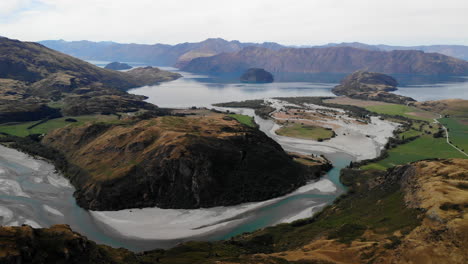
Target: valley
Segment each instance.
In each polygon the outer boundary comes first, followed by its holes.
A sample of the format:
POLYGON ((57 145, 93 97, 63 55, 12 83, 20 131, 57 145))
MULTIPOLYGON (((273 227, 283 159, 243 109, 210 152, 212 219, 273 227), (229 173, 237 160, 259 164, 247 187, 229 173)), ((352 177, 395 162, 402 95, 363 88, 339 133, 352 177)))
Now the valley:
MULTIPOLYGON (((339 84, 310 82, 253 84, 223 82, 217 77, 174 72, 149 66, 135 68, 125 72, 105 70, 70 57, 63 57, 67 63, 81 65, 76 68, 60 63, 54 65, 67 70, 52 73, 37 65, 35 61, 20 61, 29 67, 10 72, 2 82, 2 121, 0 125, 0 169, 1 233, 6 249, 0 251, 0 257, 10 262, 21 260, 52 261, 72 258, 78 261, 108 263, 395 263, 447 258, 460 264, 467 255, 457 247, 449 257, 446 252, 452 243, 464 246, 466 239, 461 233, 466 229, 466 156, 446 142, 465 149, 467 100, 443 100, 419 102, 407 96, 392 94, 398 83, 383 74, 358 72, 349 75, 339 84), (12 108, 23 99, 33 108, 12 108), (184 95, 176 87, 189 88, 193 91, 184 95), (414 255, 409 248, 418 248, 414 255), (104 78, 93 77, 94 72, 104 78), (448 128, 448 137, 442 125, 448 128)), ((31 49, 48 55, 46 62, 53 63, 54 52, 38 46, 4 40, 7 48, 31 49)), ((196 59, 179 63, 188 68, 196 59)), ((464 67, 451 65, 457 71, 464 67)))

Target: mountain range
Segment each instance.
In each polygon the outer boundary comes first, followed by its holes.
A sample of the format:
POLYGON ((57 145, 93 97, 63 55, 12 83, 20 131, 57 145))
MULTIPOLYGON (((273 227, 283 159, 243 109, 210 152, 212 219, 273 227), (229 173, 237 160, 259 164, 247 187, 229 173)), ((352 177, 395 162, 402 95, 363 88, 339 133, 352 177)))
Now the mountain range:
POLYGON ((221 38, 210 38, 200 42, 189 43, 187 42, 174 45, 162 44, 125 44, 113 42, 72 41, 56 40, 47 40, 38 42, 48 47, 79 58, 89 60, 119 61, 151 63, 157 65, 164 66, 183 65, 186 61, 196 57, 201 57, 210 56, 225 52, 235 52, 249 46, 261 47, 276 50, 283 48, 317 48, 340 47, 350 47, 367 50, 383 51, 402 50, 418 50, 430 53, 437 53, 465 60, 468 60, 468 46, 458 45, 445 45, 409 46, 373 45, 357 42, 330 43, 325 45, 307 46, 287 46, 272 42, 257 43, 241 42, 236 40, 232 41, 228 41, 221 38))
POLYGON ((123 44, 112 42, 74 41, 69 42, 62 40, 53 40, 41 41, 40 43, 48 47, 56 50, 82 59, 91 60, 134 62, 151 63, 149 64, 164 66, 183 65, 193 58, 211 56, 225 52, 233 52, 241 50, 245 47, 254 46, 267 48, 275 50, 283 47, 282 45, 270 42, 260 43, 242 43, 238 41, 229 41, 219 38, 211 38, 204 41, 195 43, 181 43, 176 45, 158 44, 149 45, 145 44, 123 44))
POLYGON ((306 48, 286 48, 278 50, 256 47, 247 47, 238 52, 224 53, 209 57, 197 58, 190 61, 182 70, 192 72, 217 73, 242 72, 249 68, 262 68, 270 72, 277 73, 287 72, 294 73, 348 73, 364 69, 369 71, 392 74, 463 75, 468 74, 468 62, 463 60, 436 53, 425 53, 421 51, 407 50, 381 51, 359 49, 350 47, 306 48))
POLYGON ((365 70, 393 74, 455 75, 463 75, 468 74, 468 63, 463 59, 468 59, 468 47, 451 45, 417 46, 411 47, 380 45, 370 45, 356 42, 350 43, 331 43, 323 46, 299 47, 290 47, 271 42, 257 43, 244 43, 237 41, 229 41, 219 38, 212 38, 201 42, 191 43, 183 43, 175 45, 159 44, 150 45, 142 44, 123 44, 112 42, 105 42, 50 40, 40 42, 45 46, 82 59, 94 60, 134 62, 165 66, 174 66, 185 71, 211 73, 224 73, 241 72, 253 67, 261 68, 276 73, 349 73, 359 70, 365 70))
POLYGON ((418 50, 430 53, 438 53, 457 58, 465 60, 468 60, 468 46, 458 45, 430 45, 408 46, 396 46, 379 44, 377 45, 371 45, 358 42, 345 42, 341 43, 331 43, 321 46, 314 46, 317 47, 351 47, 369 50, 391 51, 394 50, 418 50))

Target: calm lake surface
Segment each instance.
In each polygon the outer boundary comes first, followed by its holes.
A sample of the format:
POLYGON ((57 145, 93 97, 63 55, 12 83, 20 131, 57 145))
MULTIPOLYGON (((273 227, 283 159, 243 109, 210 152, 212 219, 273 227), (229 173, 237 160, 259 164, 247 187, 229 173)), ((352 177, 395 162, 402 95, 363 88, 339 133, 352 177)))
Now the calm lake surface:
MULTIPOLYGON (((237 82, 232 76, 226 77, 218 77, 182 72, 170 67, 159 67, 166 70, 182 73, 183 77, 174 81, 151 86, 146 86, 130 90, 129 92, 149 97, 147 101, 162 107, 180 107, 203 106, 208 107, 214 103, 273 97, 318 96, 336 96, 330 91, 344 75, 340 74, 311 74, 306 78, 299 78, 308 81, 294 82, 276 82, 268 84, 244 84, 237 82)), ((468 99, 468 78, 447 76, 439 77, 395 75, 401 85, 395 93, 413 98, 419 101, 455 98, 468 99)), ((294 77, 284 74, 281 79, 287 80, 294 77)))

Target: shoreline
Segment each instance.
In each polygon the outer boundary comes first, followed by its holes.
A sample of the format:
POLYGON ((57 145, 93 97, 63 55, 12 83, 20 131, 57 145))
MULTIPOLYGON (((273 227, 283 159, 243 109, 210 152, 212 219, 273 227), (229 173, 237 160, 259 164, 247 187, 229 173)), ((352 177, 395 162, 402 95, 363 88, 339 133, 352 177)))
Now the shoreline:
POLYGON ((261 130, 278 142, 287 151, 317 155, 324 154, 331 160, 334 167, 327 175, 305 185, 286 195, 265 201, 242 204, 234 206, 196 209, 192 210, 164 209, 155 208, 133 209, 109 212, 94 212, 72 207, 72 209, 64 210, 52 206, 40 208, 45 212, 58 218, 62 214, 69 217, 76 216, 73 221, 64 221, 78 231, 98 242, 117 247, 125 247, 135 251, 140 251, 158 248, 169 248, 181 242, 195 239, 207 241, 225 239, 238 234, 281 223, 290 222, 298 219, 310 217, 326 205, 331 203, 345 190, 339 181, 339 170, 358 158, 353 153, 342 150, 344 149, 310 144, 310 140, 299 140, 291 138, 278 136, 274 132, 276 124, 271 120, 264 120, 254 114, 253 109, 239 109, 244 114, 249 114, 254 117, 261 130))

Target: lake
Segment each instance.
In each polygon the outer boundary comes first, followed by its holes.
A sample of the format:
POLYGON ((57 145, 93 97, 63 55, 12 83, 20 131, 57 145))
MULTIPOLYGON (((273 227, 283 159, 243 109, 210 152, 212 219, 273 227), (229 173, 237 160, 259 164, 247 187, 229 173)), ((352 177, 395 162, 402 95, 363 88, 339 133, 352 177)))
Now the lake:
MULTIPOLYGON (((336 153, 326 156, 334 163, 334 168, 320 181, 310 183, 292 194, 265 202, 244 204, 235 206, 190 210, 154 209, 149 219, 154 222, 152 232, 161 238, 148 237, 144 239, 146 229, 136 230, 134 235, 124 234, 118 228, 123 222, 118 220, 114 226, 105 224, 94 215, 78 207, 72 195, 74 190, 62 176, 54 172, 53 166, 44 161, 35 159, 13 150, 0 147, 0 180, 3 184, 0 190, 0 218, 3 225, 14 225, 27 224, 44 227, 60 223, 70 224, 72 228, 95 241, 116 247, 124 247, 138 251, 156 248, 167 248, 185 240, 201 239, 208 240, 225 239, 247 231, 252 231, 263 227, 310 216, 332 201, 345 190, 339 181, 339 171, 355 158, 343 153, 336 153), (204 226, 205 221, 210 224, 204 226)), ((310 96, 334 96, 330 91, 344 75, 335 75, 315 74, 307 76, 295 76, 295 82, 283 82, 292 76, 283 75, 279 77, 279 82, 268 84, 240 84, 233 78, 217 77, 181 72, 174 68, 160 67, 164 69, 180 72, 184 77, 174 81, 133 89, 129 92, 147 96, 148 101, 162 107, 173 107, 210 106, 214 103, 273 97, 310 96)), ((428 80, 418 76, 400 76, 399 80, 402 85, 396 93, 412 97, 418 100, 431 100, 449 98, 459 98, 468 99, 468 79, 459 77, 447 77, 428 80)), ((285 150, 314 154, 323 154, 312 148, 280 141, 285 150)), ((269 133, 273 122, 255 117, 260 129, 276 140, 276 135, 269 133)), ((125 227, 138 224, 138 217, 133 221, 128 220, 125 227)), ((101 67, 108 62, 93 62, 101 67)), ((140 210, 135 208, 134 212, 137 217, 140 210)), ((135 67, 143 64, 130 63, 135 67)), ((142 216, 149 216, 142 210, 142 216)))
MULTIPOLYGON (((221 77, 202 75, 179 71, 178 69, 169 67, 159 67, 162 69, 181 73, 183 77, 177 80, 156 85, 139 87, 128 92, 149 97, 147 101, 162 107, 180 107, 203 106, 208 107, 214 103, 276 97, 319 96, 336 96, 330 91, 345 74, 309 74, 307 79, 302 73, 302 78, 297 78, 308 81, 277 82, 266 84, 245 84, 237 82, 232 76, 221 76, 221 77)), ((468 99, 468 78, 463 77, 407 75, 395 75, 401 85, 395 93, 413 98, 419 101, 455 98, 468 99)), ((281 80, 294 80, 298 74, 282 74, 281 80)))

